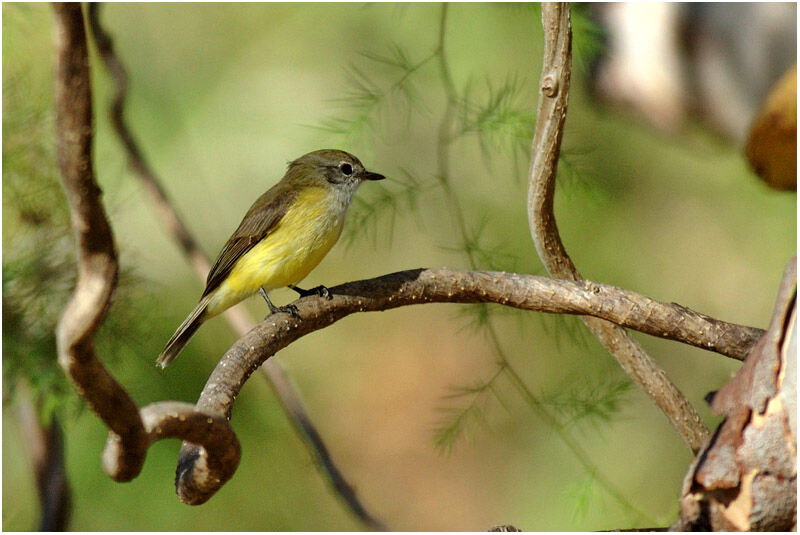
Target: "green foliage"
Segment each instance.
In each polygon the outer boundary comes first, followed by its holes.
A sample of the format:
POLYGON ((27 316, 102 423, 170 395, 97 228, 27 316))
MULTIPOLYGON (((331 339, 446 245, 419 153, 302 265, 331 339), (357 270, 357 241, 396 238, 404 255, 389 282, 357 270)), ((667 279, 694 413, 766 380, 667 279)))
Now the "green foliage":
MULTIPOLYGON (((435 184, 445 196, 446 204, 456 222, 458 245, 445 247, 466 259, 470 268, 515 272, 520 260, 509 248, 489 239, 492 214, 484 212, 474 225, 468 222, 475 219, 463 210, 460 190, 455 176, 449 173, 451 153, 455 143, 474 137, 490 174, 502 161, 514 167, 514 177, 520 177, 526 161, 535 123, 533 90, 517 75, 509 74, 499 83, 488 78, 478 86, 470 76, 461 88, 454 85, 446 47, 448 6, 442 8, 437 48, 417 62, 401 44, 392 43, 386 54, 364 53, 365 58, 386 68, 386 79, 367 76, 359 67, 351 66, 349 79, 352 89, 339 103, 345 106, 345 114, 323 121, 320 129, 345 137, 351 145, 355 139, 380 132, 398 131, 381 119, 391 117, 386 108, 399 107, 405 110, 402 131, 411 136, 423 110, 427 120, 430 108, 422 103, 435 100, 446 102, 440 117, 437 151, 439 170, 435 184), (427 87, 427 95, 416 89, 412 81, 433 58, 438 60, 438 83, 427 87)), ((565 441, 571 451, 579 458, 590 475, 597 471, 578 444, 568 437, 566 429, 582 421, 609 421, 618 412, 629 383, 596 386, 585 391, 578 389, 566 391, 557 399, 544 404, 534 395, 508 360, 500 343, 500 337, 492 321, 501 307, 480 304, 462 307, 459 315, 468 318, 466 326, 470 331, 484 333, 498 364, 490 379, 464 387, 455 387, 445 398, 449 404, 441 409, 442 419, 434 432, 434 444, 444 451, 450 452, 458 440, 475 427, 489 426, 487 410, 492 402, 501 402, 496 384, 499 377, 507 374, 530 408, 565 441), (547 412, 554 408, 562 413, 564 422, 547 412)), ((356 237, 375 233, 377 219, 386 214, 391 229, 397 217, 411 213, 419 206, 421 184, 407 171, 405 186, 400 192, 384 188, 356 202, 351 211, 347 242, 351 245, 356 237)), ((583 176, 578 157, 570 155, 563 160, 567 174, 579 182, 583 176)), ((606 489, 627 509, 632 507, 605 479, 592 477, 593 481, 606 489)), ((555 330, 560 331, 563 326, 577 327, 577 322, 557 321, 555 330)), ((584 335, 569 329, 567 337, 579 339, 584 335)), ((576 499, 578 508, 588 507, 589 500, 576 499)), ((591 25, 584 24, 583 28, 590 34, 591 25)))
POLYGON ((590 350, 590 341, 594 340, 579 317, 570 315, 560 314, 543 314, 538 315, 539 323, 545 335, 551 337, 557 347, 562 348, 569 344, 573 345, 577 349, 586 352, 590 350))
POLYGON ((474 268, 492 271, 504 271, 511 272, 516 271, 519 263, 519 257, 513 253, 507 244, 492 244, 486 236, 490 221, 490 215, 484 212, 474 229, 469 229, 461 236, 462 242, 455 246, 443 246, 443 249, 461 253, 474 261, 474 268))
POLYGON ((389 176, 386 180, 392 187, 385 186, 381 183, 372 184, 366 194, 355 198, 342 239, 347 247, 352 246, 357 240, 366 238, 371 240, 375 246, 378 234, 386 236, 387 243, 391 244, 393 237, 396 220, 399 215, 415 212, 421 195, 433 187, 432 183, 423 183, 406 169, 401 168, 402 180, 389 176), (380 225, 380 223, 387 220, 388 224, 380 225), (381 227, 385 227, 386 232, 381 232, 381 227))
POLYGON ((543 403, 557 411, 560 415, 565 427, 570 427, 580 424, 588 424, 599 430, 602 425, 609 424, 613 419, 618 418, 628 395, 634 384, 627 378, 618 379, 607 377, 596 379, 591 379, 572 377, 569 381, 565 381, 566 385, 551 396, 543 398, 543 403))
POLYGON ((462 402, 457 406, 445 406, 440 408, 440 413, 444 416, 434 431, 434 442, 436 446, 446 452, 450 452, 461 437, 476 426, 489 427, 489 421, 485 414, 487 404, 491 402, 493 397, 499 398, 496 388, 496 382, 506 368, 505 364, 500 364, 488 380, 476 383, 470 386, 456 386, 451 388, 451 392, 442 398, 450 402, 457 400, 462 402))
POLYGON ((44 422, 70 399, 74 403, 66 378, 57 365, 54 334, 56 322, 74 284, 75 272, 65 199, 58 180, 51 132, 53 127, 49 101, 41 92, 32 90, 26 77, 12 68, 3 73, 3 240, 4 246, 2 284, 3 294, 3 373, 7 394, 13 399, 18 381, 24 378, 31 386, 44 422))
POLYGON ((497 157, 497 153, 509 153, 515 163, 518 158, 527 156, 533 134, 535 115, 532 108, 534 101, 525 94, 526 85, 516 76, 510 76, 499 85, 491 80, 485 80, 486 91, 480 97, 475 95, 476 91, 472 82, 468 81, 462 92, 459 132, 458 136, 472 133, 477 134, 481 151, 486 162, 490 162, 497 157))
POLYGON ((585 519, 588 513, 595 503, 600 497, 597 491, 597 482, 592 474, 586 474, 585 477, 566 488, 563 493, 565 500, 572 504, 572 518, 574 522, 579 522, 585 519))
POLYGON ((591 166, 590 158, 594 150, 590 147, 584 146, 580 148, 562 147, 559 157, 558 178, 556 186, 559 192, 563 192, 568 197, 576 192, 588 193, 587 197, 591 200, 598 200, 602 190, 597 186, 601 179, 591 166))
POLYGON ((603 35, 601 27, 592 18, 589 11, 592 7, 588 4, 573 3, 571 8, 573 39, 573 68, 577 74, 588 74, 589 67, 594 60, 603 50, 603 35))
MULTIPOLYGON (((416 61, 403 45, 391 42, 386 53, 364 52, 362 57, 385 68, 385 78, 365 75, 361 67, 351 66, 349 80, 351 88, 348 95, 337 102, 345 107, 343 114, 323 121, 320 128, 351 140, 381 130, 392 131, 392 125, 378 125, 386 108, 400 106, 407 111, 404 129, 413 128, 416 117, 411 111, 429 110, 424 101, 444 100, 447 108, 441 115, 440 132, 451 132, 438 140, 439 168, 448 169, 449 149, 455 141, 475 136, 487 166, 503 158, 514 166, 525 156, 532 137, 534 121, 532 92, 519 76, 510 73, 500 84, 487 78, 484 84, 478 87, 470 76, 459 90, 453 84, 446 50, 447 8, 443 8, 437 47, 431 53, 416 61), (415 79, 433 58, 438 60, 439 70, 438 84, 427 86, 427 94, 423 94, 413 86, 415 79)), ((505 246, 488 240, 491 214, 485 212, 474 227, 466 222, 454 176, 438 175, 438 185, 446 196, 460 230, 458 245, 444 247, 466 257, 472 269, 516 271, 519 258, 505 246)), ((346 242, 351 245, 356 237, 371 234, 374 238, 377 219, 385 216, 389 222, 389 237, 397 216, 412 213, 417 207, 420 194, 423 189, 410 172, 403 170, 406 177, 402 191, 374 187, 372 195, 357 200, 350 212, 346 242)), ((499 370, 491 380, 473 387, 457 390, 457 397, 473 397, 464 409, 446 409, 452 420, 444 423, 437 429, 435 442, 450 449, 468 421, 477 421, 495 378, 504 370, 515 373, 503 356, 499 370)), ((476 331, 489 329, 496 355, 503 354, 497 343, 498 338, 490 321, 498 308, 481 304, 461 308, 461 315, 470 318, 467 325, 476 331)))
MULTIPOLYGON (((339 144, 391 179, 363 187, 346 223, 347 261, 339 244, 313 275, 320 283, 426 265, 487 269, 491 266, 541 274, 524 220, 526 148, 512 163, 519 112, 535 112, 541 27, 536 4, 450 4, 443 50, 454 90, 443 85, 438 33, 442 6, 434 4, 193 4, 120 4, 105 7, 104 18, 131 78, 127 117, 184 216, 212 254, 252 201, 280 173, 261 174, 265 167, 316 148, 339 144), (503 93, 513 95, 484 120, 485 132, 462 130, 503 93), (341 118, 337 133, 301 127, 323 117, 341 118), (375 103, 359 84, 380 96, 375 103), (440 128, 449 105, 448 129, 440 128)), ((642 517, 624 497, 630 495, 659 521, 640 525, 665 525, 675 516, 675 495, 690 456, 663 418, 624 420, 619 415, 653 409, 643 395, 615 394, 609 369, 616 366, 576 317, 540 314, 483 304, 426 306, 352 318, 283 350, 280 355, 357 489, 393 529, 483 529, 485 518, 498 513, 525 529, 609 529, 634 525, 642 517), (454 385, 436 422, 444 438, 441 449, 424 448, 426 407, 444 379, 454 385), (425 498, 397 508, 397 492, 425 488, 425 498), (513 364, 484 389, 503 358, 513 364), (424 323, 426 339, 407 329, 424 323), (586 399, 573 392, 588 381, 586 399), (457 494, 471 480, 481 485, 457 494), (455 467, 464 479, 447 477, 455 467)), ((623 286, 738 322, 762 325, 771 310, 777 276, 796 245, 796 198, 769 192, 752 178, 736 148, 696 128, 673 135, 656 134, 590 99, 582 82, 587 46, 584 4, 573 4, 574 76, 554 207, 565 245, 587 278, 623 286)), ((253 377, 236 403, 234 423, 245 453, 239 474, 203 508, 186 508, 176 501, 171 479, 178 442, 160 442, 151 449, 143 475, 125 486, 109 481, 98 467, 98 454, 107 431, 93 415, 66 421, 68 464, 75 494, 74 529, 97 531, 141 529, 193 530, 360 529, 323 481, 268 389, 253 377), (230 514, 247 506, 263 515, 230 514)), ((42 349, 12 331, 32 328, 19 302, 60 311, 75 273, 64 202, 53 167, 51 7, 43 4, 3 4, 4 317, 4 368, 40 352, 44 368, 25 372, 41 381, 60 378, 51 343, 42 349), (29 216, 56 219, 62 235, 37 233, 38 248, 56 249, 44 264, 64 262, 66 280, 24 275, 15 235, 25 236, 15 204, 40 189, 46 197, 29 216), (52 173, 50 187, 28 178, 52 173), (40 282, 65 286, 59 295, 40 282)), ((221 319, 208 322, 185 355, 164 373, 153 370, 152 359, 195 301, 199 289, 126 170, 125 159, 102 111, 108 103, 108 75, 92 62, 96 91, 98 168, 112 213, 125 267, 135 261, 148 286, 123 284, 98 339, 98 355, 117 358, 114 371, 140 403, 164 399, 194 400, 215 360, 235 339, 221 319), (138 329, 144 324, 150 348, 139 350, 138 329), (158 306, 144 306, 145 293, 160 295, 158 306), (113 321, 123 312, 131 314, 129 327, 113 321), (137 294, 138 309, 127 302, 126 288, 137 294)), ((724 383, 739 364, 676 343, 640 337, 710 424, 714 422, 701 400, 704 393, 724 383)), ((26 529, 35 524, 35 489, 9 407, 4 428, 4 526, 26 529)), ((246 305, 263 318, 263 305, 254 301, 246 305)), ((6 395, 15 382, 6 374, 6 395)))
POLYGON ((384 54, 362 52, 362 56, 373 64, 364 69, 351 64, 347 71, 348 89, 346 95, 332 102, 342 109, 342 113, 328 118, 313 126, 325 132, 342 136, 348 144, 352 145, 368 137, 384 135, 386 131, 381 125, 381 111, 388 107, 405 110, 406 126, 410 123, 412 111, 424 112, 426 108, 420 94, 413 84, 414 75, 418 72, 436 56, 435 52, 414 63, 407 52, 397 44, 392 44, 388 52, 384 54), (376 80, 364 71, 373 72, 376 63, 383 68, 389 81, 376 80))
MULTIPOLYGON (((32 87, 26 74, 10 68, 3 75, 3 244, 2 277, 3 373, 6 395, 13 401, 18 383, 23 380, 30 385, 43 423, 56 413, 65 422, 82 407, 82 403, 57 362, 55 334, 56 324, 75 286, 76 272, 74 239, 70 228, 68 206, 60 182, 56 165, 51 102, 48 94, 32 87)), ((136 345, 142 331, 141 310, 126 303, 138 282, 129 269, 124 269, 120 276, 120 285, 114 297, 113 312, 98 333, 98 346, 118 348, 121 341, 136 345)))

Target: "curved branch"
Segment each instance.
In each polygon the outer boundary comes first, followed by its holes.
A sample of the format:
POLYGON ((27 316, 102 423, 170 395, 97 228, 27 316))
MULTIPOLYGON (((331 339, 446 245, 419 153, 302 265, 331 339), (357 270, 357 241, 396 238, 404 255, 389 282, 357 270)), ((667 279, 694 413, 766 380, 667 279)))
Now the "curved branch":
MULTIPOLYGON (((114 82, 114 93, 109 112, 112 124, 127 153, 129 163, 149 197, 162 223, 176 242, 201 282, 205 280, 211 265, 208 259, 175 209, 161 183, 149 164, 124 119, 124 109, 127 90, 127 74, 121 61, 114 51, 112 39, 102 26, 99 15, 100 3, 89 3, 88 18, 98 50, 114 82)), ((323 440, 306 411, 298 393, 277 361, 270 361, 261 369, 289 420, 304 438, 308 447, 319 461, 319 465, 335 490, 349 508, 370 530, 383 531, 388 529, 366 510, 347 481, 334 462, 323 440)), ((226 311, 224 316, 234 331, 241 337, 253 327, 253 323, 241 308, 235 307, 226 311)))
MULTIPOLYGON (((573 280, 582 280, 581 275, 567 254, 558 232, 553 207, 557 167, 567 110, 571 72, 571 36, 569 3, 543 3, 542 8, 542 21, 545 37, 545 47, 540 88, 540 97, 536 128, 533 141, 528 198, 528 217, 531 234, 540 258, 551 276, 573 280)), ((709 437, 708 431, 696 411, 664 372, 623 328, 598 319, 584 318, 584 323, 615 358, 628 375, 640 385, 667 417, 693 452, 697 453, 709 437)))
POLYGON ((123 441, 127 455, 121 461, 118 472, 111 476, 123 481, 138 475, 143 463, 146 441, 136 405, 126 392, 100 364, 95 355, 92 338, 104 319, 117 280, 118 266, 111 228, 106 218, 100 199, 101 192, 95 181, 92 160, 92 106, 87 48, 80 3, 70 4, 54 4, 55 15, 57 67, 55 86, 55 104, 58 166, 71 211, 71 219, 78 243, 78 277, 76 288, 57 325, 56 334, 59 363, 97 414, 123 441))
POLYGON ((212 478, 215 483, 229 479, 238 464, 239 445, 226 419, 202 413, 190 405, 169 402, 145 407, 141 412, 123 387, 109 374, 96 357, 92 339, 104 318, 117 281, 118 265, 112 231, 101 202, 101 191, 95 180, 92 162, 92 106, 88 54, 81 5, 77 3, 54 4, 56 39, 57 69, 55 83, 55 105, 58 165, 71 213, 71 220, 78 242, 78 278, 75 290, 59 320, 56 335, 59 363, 93 409, 110 429, 109 445, 103 457, 103 467, 116 481, 129 481, 138 475, 143 465, 148 447, 154 440, 167 437, 181 438, 203 445, 214 458, 208 460, 206 473, 197 472, 199 485, 212 478))
MULTIPOLYGON (((195 505, 203 503, 212 495, 214 490, 229 480, 235 472, 241 457, 241 447, 226 418, 198 411, 194 405, 181 402, 168 401, 156 403, 143 407, 140 413, 147 439, 147 445, 164 438, 178 438, 199 445, 200 457, 195 470, 197 475, 192 486, 183 490, 179 497, 184 503, 195 505)), ((112 435, 109 439, 103 454, 103 465, 114 468, 125 455, 124 446, 118 438, 112 435)))
MULTIPOLYGON (((210 376, 197 403, 197 408, 205 412, 231 418, 234 400, 251 374, 270 357, 302 336, 325 327, 352 313, 387 310, 403 306, 430 303, 496 303, 521 309, 552 313, 591 315, 651 334, 723 353, 740 360, 763 334, 762 330, 722 322, 675 304, 661 303, 627 290, 587 281, 575 281, 509 273, 473 271, 460 271, 443 268, 408 270, 371 279, 353 282, 330 288, 331 300, 313 296, 300 299, 294 303, 302 319, 283 313, 272 315, 236 342, 222 358, 210 376)), ((181 452, 178 488, 194 486, 194 464, 202 452, 196 447, 185 445, 181 452)))

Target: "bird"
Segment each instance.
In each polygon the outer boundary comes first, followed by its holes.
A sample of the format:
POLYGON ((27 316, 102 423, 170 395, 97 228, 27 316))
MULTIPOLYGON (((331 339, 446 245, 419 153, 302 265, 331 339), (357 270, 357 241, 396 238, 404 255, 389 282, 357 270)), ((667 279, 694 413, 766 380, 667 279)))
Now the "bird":
POLYGON ((162 369, 172 362, 204 322, 256 293, 260 293, 269 307, 271 315, 283 311, 297 316, 297 309, 292 305, 277 307, 268 298, 269 291, 287 286, 303 296, 315 294, 330 297, 325 285, 306 290, 295 286, 315 268, 338 240, 344 224, 346 214, 360 183, 385 179, 383 175, 366 170, 358 158, 342 150, 324 149, 308 153, 290 162, 284 177, 255 201, 222 249, 208 275, 205 288, 196 306, 171 337, 156 361, 162 369))

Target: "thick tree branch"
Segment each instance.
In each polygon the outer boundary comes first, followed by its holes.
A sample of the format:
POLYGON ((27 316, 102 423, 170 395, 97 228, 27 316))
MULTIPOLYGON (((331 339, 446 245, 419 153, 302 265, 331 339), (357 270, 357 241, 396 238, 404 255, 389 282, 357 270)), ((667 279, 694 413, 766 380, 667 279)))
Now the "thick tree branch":
MULTIPOLYGON (((543 3, 542 8, 542 22, 544 30, 545 47, 540 86, 540 97, 536 128, 533 141, 528 200, 528 218, 531 232, 537 251, 549 274, 554 277, 581 281, 581 275, 567 254, 559 235, 553 208, 557 167, 567 110, 571 72, 571 36, 569 3, 543 3)), ((584 318, 584 323, 617 360, 626 373, 636 381, 654 401, 678 431, 695 454, 709 438, 708 431, 696 411, 663 371, 622 327, 598 319, 584 318)))
MULTIPOLYGON (((155 173, 149 164, 124 119, 124 109, 127 90, 127 74, 121 61, 114 51, 112 39, 102 26, 99 15, 100 3, 90 3, 88 17, 99 52, 114 82, 115 89, 109 112, 112 124, 119 137, 128 156, 129 163, 142 185, 165 228, 178 245, 200 280, 204 282, 211 265, 208 259, 178 214, 155 173)), ((298 393, 277 361, 269 361, 262 367, 262 371, 288 418, 300 433, 336 492, 353 513, 372 531, 387 530, 385 526, 367 511, 356 495, 355 491, 335 464, 320 434, 309 417, 298 393)), ((223 314, 230 326, 241 337, 254 326, 241 307, 234 307, 223 314)))
POLYGON ((733 379, 714 395, 711 409, 725 417, 712 438, 693 462, 684 480, 682 492, 680 517, 672 529, 679 530, 750 531, 796 531, 797 485, 797 343, 796 322, 797 272, 796 257, 788 264, 783 276, 770 325, 766 333, 752 349, 744 364, 733 379))
MULTIPOLYGON (((431 303, 493 303, 541 312, 591 315, 651 334, 714 350, 739 358, 758 341, 764 331, 718 321, 675 304, 660 303, 630 291, 587 281, 573 281, 526 275, 495 272, 459 271, 442 268, 410 270, 341 285, 330 289, 332 298, 306 297, 295 302, 302 320, 284 313, 272 315, 236 342, 222 358, 209 378, 197 404, 197 410, 230 418, 234 400, 249 377, 261 364, 278 351, 308 333, 324 328, 352 313, 385 310, 409 305, 431 303)), ((196 447, 186 446, 182 449, 178 479, 178 488, 192 488, 194 484, 194 463, 201 452, 196 447)))
POLYGON ((171 403, 147 407, 140 413, 135 403, 96 358, 92 338, 104 319, 117 279, 118 266, 112 232, 100 199, 101 192, 95 180, 92 162, 92 109, 88 53, 80 3, 54 4, 57 66, 55 85, 55 109, 58 165, 71 213, 71 221, 77 239, 78 277, 76 288, 59 321, 56 334, 59 363, 75 384, 80 393, 111 430, 109 445, 103 458, 104 469, 114 480, 127 481, 137 476, 142 467, 149 444, 162 437, 179 437, 200 444, 216 458, 207 463, 205 478, 199 471, 197 481, 200 485, 209 480, 216 484, 229 478, 238 464, 239 446, 227 420, 196 411, 193 406, 171 403))

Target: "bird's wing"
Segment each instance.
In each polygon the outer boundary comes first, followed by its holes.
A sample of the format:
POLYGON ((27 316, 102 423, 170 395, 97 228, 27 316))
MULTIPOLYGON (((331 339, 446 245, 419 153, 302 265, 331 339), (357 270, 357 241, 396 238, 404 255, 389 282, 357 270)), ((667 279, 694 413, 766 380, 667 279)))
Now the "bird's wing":
POLYGON ((206 296, 220 285, 230 273, 237 261, 249 251, 260 241, 270 234, 287 212, 296 196, 296 192, 279 188, 275 186, 261 196, 249 210, 236 230, 224 246, 208 275, 206 287, 202 297, 206 296))

